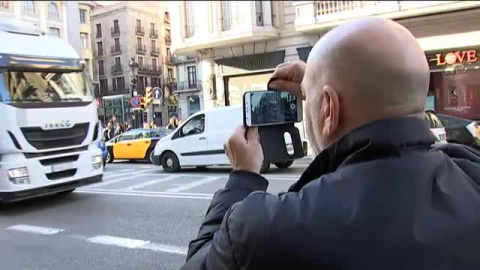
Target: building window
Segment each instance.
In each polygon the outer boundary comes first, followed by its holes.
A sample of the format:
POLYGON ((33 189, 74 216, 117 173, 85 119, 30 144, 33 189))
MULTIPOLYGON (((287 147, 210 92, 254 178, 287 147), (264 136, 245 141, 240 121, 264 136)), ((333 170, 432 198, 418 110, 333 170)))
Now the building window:
POLYGON ((143 47, 142 44, 142 39, 138 37, 137 38, 137 46, 138 48, 142 48, 143 47))
POLYGON ((99 60, 98 63, 98 71, 100 76, 104 76, 105 75, 104 66, 104 62, 103 60, 99 60))
POLYGON ((137 85, 139 94, 144 94, 145 82, 145 77, 141 76, 138 76, 138 78, 137 85))
POLYGON ((53 27, 49 27, 49 35, 54 36, 60 37, 60 29, 58 28, 53 27))
POLYGON ((156 41, 155 40, 151 40, 151 50, 154 51, 156 50, 156 41))
POLYGON ((103 96, 104 95, 108 92, 108 84, 107 79, 101 79, 99 80, 100 86, 100 92, 103 96))
POLYGON ((195 88, 196 86, 196 66, 189 66, 188 68, 187 66, 188 78, 188 82, 189 88, 195 88))
POLYGON ((96 36, 97 38, 101 38, 102 36, 102 31, 101 24, 96 24, 96 36))
POLYGON ((22 2, 23 6, 23 11, 27 13, 35 14, 35 5, 34 1, 24 1, 22 2))
POLYGON ((121 58, 120 57, 116 57, 115 60, 115 66, 118 68, 122 67, 121 66, 121 58))
POLYGON ((262 2, 264 1, 255 1, 256 15, 256 25, 259 26, 264 26, 263 13, 263 7, 262 2))
POLYGON ((231 29, 232 23, 232 22, 231 1, 221 1, 221 19, 222 31, 226 31, 231 29))
POLYGON ((185 24, 185 37, 188 38, 193 36, 195 31, 195 24, 194 9, 193 4, 194 6, 194 1, 185 1, 185 19, 186 17, 185 24))
POLYGON ((113 92, 117 92, 117 83, 116 78, 112 78, 113 92))
POLYGON ((168 68, 168 73, 167 71, 168 77, 169 78, 173 78, 173 70, 170 68, 168 68))
POLYGON ((139 56, 138 59, 138 65, 142 67, 144 65, 144 61, 143 57, 139 56))
POLYGON ((117 84, 117 88, 118 92, 125 92, 125 88, 124 77, 118 77, 116 78, 117 84))
POLYGON ((100 40, 100 42, 97 42, 97 53, 99 56, 103 56, 103 44, 100 40))
POLYGON ((9 9, 9 1, 0 1, 0 8, 9 9))
POLYGON ((56 4, 52 2, 50 2, 48 6, 48 17, 51 18, 55 18, 55 19, 59 18, 59 13, 58 8, 56 4))
POLYGON ((88 44, 88 33, 80 33, 80 36, 82 47, 83 48, 85 49, 89 47, 88 44))
POLYGON ((86 24, 87 22, 87 10, 83 9, 79 9, 80 17, 80 23, 82 24, 86 24))
POLYGON ((150 86, 155 87, 159 86, 158 82, 158 78, 157 77, 153 77, 151 78, 152 84, 151 82, 152 85, 150 86))
POLYGON ((170 48, 167 48, 166 50, 166 54, 169 59, 171 57, 171 53, 170 48))
POLYGON ((158 70, 157 69, 157 59, 153 58, 152 59, 152 66, 154 71, 158 70))
POLYGON ((155 24, 153 23, 151 23, 151 29, 152 33, 155 32, 155 24))

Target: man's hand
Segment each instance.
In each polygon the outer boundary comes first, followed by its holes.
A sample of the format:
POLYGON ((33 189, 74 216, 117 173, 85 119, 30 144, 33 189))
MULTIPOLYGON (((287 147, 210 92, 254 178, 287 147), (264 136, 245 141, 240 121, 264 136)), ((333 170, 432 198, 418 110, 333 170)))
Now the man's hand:
POLYGON ((264 159, 262 147, 259 141, 258 128, 247 128, 242 125, 237 128, 224 146, 227 155, 234 170, 241 170, 259 173, 264 159))
POLYGON ((270 88, 281 91, 286 91, 304 100, 305 98, 300 85, 303 79, 305 72, 306 65, 303 61, 297 60, 299 61, 295 61, 281 64, 277 66, 272 76, 273 81, 269 85, 270 88))

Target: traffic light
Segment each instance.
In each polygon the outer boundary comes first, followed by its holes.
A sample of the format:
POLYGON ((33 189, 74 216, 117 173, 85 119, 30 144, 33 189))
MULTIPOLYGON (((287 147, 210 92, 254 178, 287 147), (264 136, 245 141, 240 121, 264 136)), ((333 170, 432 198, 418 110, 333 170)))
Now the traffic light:
POLYGON ((145 99, 143 98, 139 99, 141 100, 140 107, 143 111, 144 109, 145 111, 146 107, 147 104, 145 104, 145 99))
POLYGON ((152 87, 146 87, 145 92, 145 99, 146 105, 148 105, 152 103, 153 103, 153 94, 152 87))

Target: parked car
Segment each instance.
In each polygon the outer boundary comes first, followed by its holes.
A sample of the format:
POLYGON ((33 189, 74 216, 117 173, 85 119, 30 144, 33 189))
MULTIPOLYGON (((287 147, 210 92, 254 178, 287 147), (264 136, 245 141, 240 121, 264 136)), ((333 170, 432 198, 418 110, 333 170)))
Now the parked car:
POLYGON ((424 114, 425 121, 429 124, 430 128, 430 131, 435 135, 437 143, 443 144, 447 143, 447 134, 444 126, 442 122, 433 111, 429 110, 426 110, 424 114))
POLYGON ((106 161, 110 163, 116 159, 119 160, 144 160, 151 161, 153 150, 159 140, 167 135, 167 133, 161 131, 149 129, 133 129, 116 136, 106 143, 107 151, 107 156, 106 161))
MULTIPOLYGON (((222 165, 230 165, 229 161, 224 150, 224 144, 232 134, 235 128, 243 123, 243 112, 241 106, 228 106, 230 107, 217 108, 201 111, 194 114, 175 130, 167 136, 161 139, 156 145, 153 156, 153 163, 162 166, 165 171, 170 172, 176 172, 185 166, 195 166, 198 168, 203 168, 207 166, 222 165)), ((292 165, 293 160, 284 160, 286 161, 274 163, 278 168, 287 168, 292 165)), ((262 167, 262 172, 268 171, 271 163, 265 162, 262 167)), ((292 147, 290 142, 286 141, 287 149, 292 147)), ((304 147, 306 151, 306 142, 303 142, 304 147)))
POLYGON ((446 133, 447 141, 451 143, 455 143, 467 145, 475 148, 480 150, 480 138, 478 138, 478 123, 474 121, 462 118, 441 114, 436 114, 441 121, 445 127, 446 133))
POLYGON ((105 142, 101 140, 97 143, 98 147, 102 150, 103 166, 104 167, 105 167, 108 155, 107 147, 106 146, 105 142))

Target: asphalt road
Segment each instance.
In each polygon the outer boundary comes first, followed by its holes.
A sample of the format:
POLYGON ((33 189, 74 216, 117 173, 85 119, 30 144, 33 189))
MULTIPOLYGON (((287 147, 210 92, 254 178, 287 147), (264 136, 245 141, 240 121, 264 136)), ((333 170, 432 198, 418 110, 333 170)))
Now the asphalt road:
MULTIPOLYGON (((14 204, 0 206, 0 269, 158 269, 179 269, 185 259, 189 241, 196 236, 200 224, 214 192, 224 186, 230 170, 226 168, 208 168, 204 170, 188 169, 176 174, 165 173, 158 167, 145 163, 120 162, 106 165, 103 182, 82 188, 69 195, 46 197, 14 204)), ((265 176, 270 182, 268 191, 274 193, 284 191, 299 177, 309 161, 299 161, 287 170, 280 170, 273 167, 265 176)))

